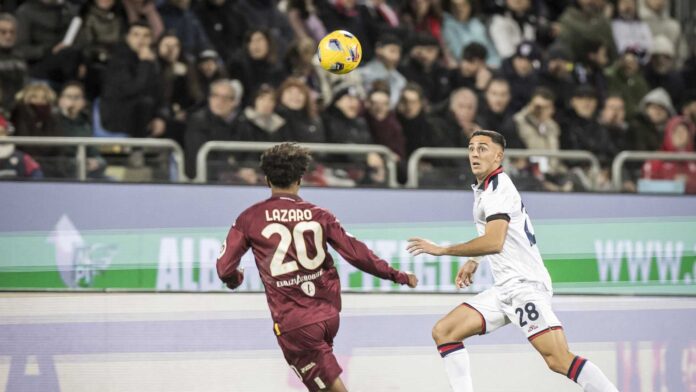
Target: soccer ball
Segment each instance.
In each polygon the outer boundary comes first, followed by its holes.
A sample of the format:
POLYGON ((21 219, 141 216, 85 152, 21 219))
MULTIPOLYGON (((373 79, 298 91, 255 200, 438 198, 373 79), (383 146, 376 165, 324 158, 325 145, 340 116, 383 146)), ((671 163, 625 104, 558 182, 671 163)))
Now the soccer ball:
POLYGON ((342 30, 336 30, 326 35, 319 43, 317 53, 320 64, 325 70, 335 74, 345 74, 355 69, 360 63, 362 56, 361 44, 357 38, 349 32, 342 30))

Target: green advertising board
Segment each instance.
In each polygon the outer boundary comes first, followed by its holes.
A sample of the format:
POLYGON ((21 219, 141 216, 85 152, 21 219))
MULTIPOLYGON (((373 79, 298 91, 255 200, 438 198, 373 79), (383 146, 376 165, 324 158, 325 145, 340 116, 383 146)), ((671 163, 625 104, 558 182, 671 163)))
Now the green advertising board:
MULTIPOLYGON (((215 262, 227 231, 227 227, 177 229, 82 230, 74 225, 69 216, 62 215, 51 232, 0 232, 0 290, 66 290, 143 290, 208 291, 225 289, 216 276, 215 262)), ((696 218, 622 218, 582 220, 535 220, 534 224, 539 248, 553 280, 556 293, 607 294, 659 294, 696 295, 696 218)), ((471 222, 456 223, 374 224, 348 225, 347 229, 397 268, 414 271, 420 278, 419 291, 456 292, 453 281, 462 259, 449 257, 411 256, 406 251, 406 239, 415 236, 425 237, 441 243, 464 242, 477 235, 471 222)), ((401 291, 405 288, 375 278, 352 267, 334 254, 344 290, 363 291, 401 291)), ((247 291, 263 290, 249 251, 241 263, 247 270, 247 278, 240 290, 247 291)), ((464 291, 481 291, 493 284, 489 266, 484 262, 477 273, 475 285, 464 291)))

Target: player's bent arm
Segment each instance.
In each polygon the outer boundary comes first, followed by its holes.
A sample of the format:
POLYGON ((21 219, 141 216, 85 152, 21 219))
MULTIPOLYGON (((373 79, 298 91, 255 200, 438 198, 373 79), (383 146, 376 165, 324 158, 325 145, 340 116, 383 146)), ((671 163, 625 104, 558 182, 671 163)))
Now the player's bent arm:
POLYGON ((216 265, 218 276, 230 289, 234 289, 243 283, 243 273, 238 268, 242 257, 249 247, 246 238, 242 232, 233 227, 229 232, 217 261, 216 265))
POLYGON ((507 233, 508 225, 508 221, 503 219, 495 219, 486 223, 484 235, 467 242, 450 246, 443 249, 443 255, 447 255, 463 257, 469 257, 482 256, 499 253, 502 251, 507 233))

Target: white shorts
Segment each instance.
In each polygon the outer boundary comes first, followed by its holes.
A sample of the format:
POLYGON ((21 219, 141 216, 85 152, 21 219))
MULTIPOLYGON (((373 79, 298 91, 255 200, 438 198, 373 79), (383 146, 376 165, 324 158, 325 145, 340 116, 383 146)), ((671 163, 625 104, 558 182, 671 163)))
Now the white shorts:
POLYGON ((512 287, 494 287, 482 292, 463 304, 477 311, 482 318, 482 335, 493 331, 511 322, 518 326, 530 341, 547 332, 557 329, 562 329, 562 325, 553 311, 551 304, 551 293, 540 285, 533 283, 520 283, 512 287))

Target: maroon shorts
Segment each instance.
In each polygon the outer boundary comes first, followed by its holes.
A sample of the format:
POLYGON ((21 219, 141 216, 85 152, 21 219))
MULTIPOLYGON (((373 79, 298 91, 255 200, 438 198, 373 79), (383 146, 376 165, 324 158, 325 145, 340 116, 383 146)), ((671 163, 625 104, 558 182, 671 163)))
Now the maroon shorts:
POLYGON ((333 354, 333 340, 339 328, 339 316, 330 319, 302 327, 277 336, 278 342, 286 360, 291 367, 310 391, 319 391, 330 387, 343 371, 333 354))

